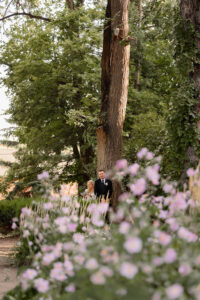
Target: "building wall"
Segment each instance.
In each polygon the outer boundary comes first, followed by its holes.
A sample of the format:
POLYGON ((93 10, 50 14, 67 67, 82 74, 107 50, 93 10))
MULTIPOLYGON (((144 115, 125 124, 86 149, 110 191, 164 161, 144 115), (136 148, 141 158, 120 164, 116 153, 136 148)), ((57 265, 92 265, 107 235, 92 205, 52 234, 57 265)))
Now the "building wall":
MULTIPOLYGON (((14 154, 16 150, 16 148, 12 147, 8 147, 4 145, 0 145, 0 160, 11 162, 14 162, 15 160, 13 153, 14 154)), ((8 168, 3 166, 0 166, 0 175, 1 177, 4 176, 8 168)))

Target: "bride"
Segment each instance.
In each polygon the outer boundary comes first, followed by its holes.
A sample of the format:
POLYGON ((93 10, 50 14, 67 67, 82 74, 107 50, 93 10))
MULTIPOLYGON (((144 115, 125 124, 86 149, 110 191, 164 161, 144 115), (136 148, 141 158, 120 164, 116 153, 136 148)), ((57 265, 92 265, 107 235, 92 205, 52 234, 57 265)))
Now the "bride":
POLYGON ((87 200, 90 200, 95 199, 96 195, 95 197, 94 190, 94 182, 93 180, 89 180, 87 183, 87 188, 83 194, 83 198, 87 200))

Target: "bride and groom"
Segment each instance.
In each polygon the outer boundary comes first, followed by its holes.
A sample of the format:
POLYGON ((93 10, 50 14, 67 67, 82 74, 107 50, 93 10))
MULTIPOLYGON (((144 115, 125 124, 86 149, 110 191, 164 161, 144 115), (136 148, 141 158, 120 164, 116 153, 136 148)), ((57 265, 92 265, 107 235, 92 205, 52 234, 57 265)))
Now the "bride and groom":
POLYGON ((106 202, 104 201, 110 202, 110 201, 112 194, 113 189, 112 186, 112 181, 106 178, 104 170, 100 170, 99 169, 98 174, 99 179, 98 179, 94 182, 93 180, 89 180, 87 183, 87 188, 83 196, 84 198, 89 200, 91 199, 100 198, 102 202, 106 202))

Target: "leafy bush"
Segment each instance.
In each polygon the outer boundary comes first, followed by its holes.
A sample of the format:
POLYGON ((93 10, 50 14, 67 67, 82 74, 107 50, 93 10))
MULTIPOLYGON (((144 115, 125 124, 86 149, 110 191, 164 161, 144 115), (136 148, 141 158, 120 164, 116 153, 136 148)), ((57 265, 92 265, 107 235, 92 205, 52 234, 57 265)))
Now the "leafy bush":
MULTIPOLYGON (((50 193, 48 202, 41 204, 38 212, 27 208, 23 209, 21 217, 22 243, 25 238, 34 258, 31 266, 22 275, 21 283, 17 288, 6 295, 3 300, 13 299, 17 300, 26 299, 49 299, 81 300, 92 299, 97 300, 124 299, 128 300, 133 298, 137 300, 150 299, 156 300, 175 299, 199 299, 200 251, 200 244, 199 240, 200 228, 196 225, 199 219, 198 206, 196 216, 191 216, 188 211, 197 204, 192 200, 190 191, 181 192, 177 190, 176 183, 167 182, 159 175, 159 158, 153 158, 153 153, 149 152, 144 148, 138 154, 141 164, 128 165, 126 160, 118 161, 113 175, 115 179, 122 180, 126 177, 128 181, 127 187, 129 191, 120 196, 120 202, 116 212, 110 212, 110 229, 104 221, 104 217, 108 209, 108 203, 91 203, 87 209, 80 214, 80 205, 78 201, 64 194, 62 190, 58 193, 50 193), (143 166, 145 159, 147 166, 143 166)), ((195 171, 190 170, 190 174, 195 171)))
MULTIPOLYGON (((0 226, 6 226, 10 227, 12 224, 12 219, 15 218, 19 218, 22 208, 26 206, 29 207, 31 204, 33 200, 32 198, 15 198, 17 199, 7 200, 1 200, 0 203, 0 226)), ((35 201, 39 201, 41 199, 34 199, 35 201)))

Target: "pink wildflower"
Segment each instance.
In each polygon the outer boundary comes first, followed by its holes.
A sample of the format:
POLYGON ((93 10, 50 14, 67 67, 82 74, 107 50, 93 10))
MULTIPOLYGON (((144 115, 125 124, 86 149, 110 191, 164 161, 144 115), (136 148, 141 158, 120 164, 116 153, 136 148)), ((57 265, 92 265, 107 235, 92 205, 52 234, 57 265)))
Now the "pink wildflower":
POLYGON ((37 179, 39 180, 48 179, 49 177, 49 173, 45 171, 40 174, 38 174, 37 179))
POLYGON ((34 280, 34 284, 36 288, 38 291, 38 292, 42 293, 46 293, 49 289, 49 282, 46 280, 42 278, 37 278, 39 279, 34 280))
POLYGON ((159 183, 160 176, 157 171, 154 167, 148 166, 150 167, 147 167, 146 171, 146 175, 149 180, 155 185, 158 185, 159 183))
POLYGON ((166 293, 168 298, 171 299, 178 299, 182 296, 183 292, 183 287, 179 284, 175 284, 173 285, 172 285, 166 289, 166 293))
POLYGON ((113 272, 111 268, 110 270, 110 268, 106 266, 102 266, 100 269, 100 270, 102 273, 103 274, 108 277, 112 277, 113 276, 113 272))
POLYGON ((146 155, 146 159, 148 160, 152 160, 154 156, 154 153, 152 152, 148 152, 146 155))
POLYGON ((99 271, 95 273, 91 276, 91 282, 96 285, 103 285, 106 281, 104 276, 102 272, 100 271, 99 271))
POLYGON ((124 221, 124 222, 121 223, 119 227, 119 232, 123 234, 127 234, 130 228, 130 223, 124 221))
POLYGON ((190 177, 194 176, 195 172, 196 171, 192 168, 190 168, 187 170, 187 174, 189 178, 190 177))
POLYGON ((142 247, 142 243, 141 239, 140 239, 136 237, 131 237, 129 238, 128 238, 124 244, 124 247, 127 251, 128 252, 132 254, 135 253, 139 253, 141 251, 142 247))
POLYGON ((76 292, 75 291, 75 285, 71 283, 72 284, 70 284, 65 288, 65 292, 66 291, 70 293, 76 292))
POLYGON ((146 148, 142 148, 137 154, 138 159, 141 159, 145 157, 148 151, 148 149, 146 148))
POLYGON ((124 262, 124 264, 123 262, 120 268, 120 274, 125 277, 129 279, 131 279, 137 274, 138 270, 137 266, 134 265, 128 262, 124 262))
POLYGON ((84 241, 84 235, 80 233, 76 233, 73 235, 73 239, 75 243, 82 244, 84 241))
POLYGON ((135 176, 138 172, 140 166, 138 165, 140 164, 135 163, 131 165, 130 165, 128 169, 128 171, 131 175, 135 176))
POLYGON ((159 237, 159 243, 164 246, 168 245, 170 243, 171 239, 171 237, 167 234, 164 232, 160 232, 159 237))
POLYGON ((117 170, 124 169, 127 167, 127 163, 128 164, 126 159, 120 159, 122 160, 118 160, 116 163, 116 168, 117 170))
POLYGON ((167 249, 164 255, 164 259, 165 263, 169 264, 174 262, 176 260, 177 256, 176 251, 172 248, 168 248, 170 249, 167 249))
POLYGON ((196 242, 198 238, 199 237, 195 234, 191 232, 187 229, 184 227, 180 227, 180 229, 178 231, 178 236, 183 239, 188 241, 189 242, 196 242))
POLYGON ((136 184, 131 184, 130 187, 131 190, 134 194, 136 196, 142 195, 144 193, 146 189, 146 182, 144 178, 142 178, 138 179, 135 183, 136 184))
POLYGON ((93 270, 98 268, 98 263, 96 259, 92 258, 90 258, 86 263, 85 267, 90 270, 93 270))
POLYGON ((192 270, 191 266, 187 263, 181 263, 180 267, 179 268, 179 272, 182 276, 186 276, 190 274, 192 270))
POLYGON ((23 273, 22 277, 25 279, 30 280, 34 279, 37 275, 37 271, 33 269, 28 269, 23 273))

